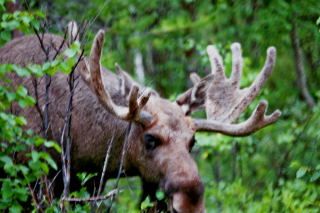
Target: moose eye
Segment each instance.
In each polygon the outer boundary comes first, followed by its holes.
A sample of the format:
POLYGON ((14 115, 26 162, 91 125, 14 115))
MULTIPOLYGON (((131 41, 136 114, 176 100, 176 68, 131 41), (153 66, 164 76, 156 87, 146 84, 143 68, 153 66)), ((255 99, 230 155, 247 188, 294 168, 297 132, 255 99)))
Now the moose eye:
POLYGON ((156 137, 152 135, 148 134, 145 134, 144 137, 145 148, 149 151, 153 150, 157 147, 160 142, 160 140, 156 137))

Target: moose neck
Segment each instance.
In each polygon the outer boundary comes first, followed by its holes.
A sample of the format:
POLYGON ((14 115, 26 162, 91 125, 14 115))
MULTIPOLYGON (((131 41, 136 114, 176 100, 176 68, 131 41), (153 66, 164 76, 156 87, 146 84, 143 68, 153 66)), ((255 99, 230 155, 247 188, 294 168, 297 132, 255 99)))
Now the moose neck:
MULTIPOLYGON (((119 166, 123 166, 126 173, 126 175, 136 175, 128 157, 131 153, 127 151, 135 141, 129 139, 129 134, 134 131, 134 129, 139 128, 137 124, 129 124, 129 122, 121 120, 104 109, 87 85, 79 77, 78 87, 75 91, 74 102, 74 108, 72 112, 72 133, 73 139, 72 150, 72 155, 73 165, 78 172, 82 170, 88 172, 88 168, 92 168, 92 172, 101 172, 102 170, 109 146, 111 146, 110 154, 107 167, 108 177, 116 177, 118 174, 119 166)), ((104 85, 117 104, 126 104, 126 97, 120 94, 119 91, 118 85, 120 85, 118 77, 109 71, 105 69, 102 77, 104 82, 109 82, 104 85)), ((80 65, 78 69, 82 69, 80 65)))

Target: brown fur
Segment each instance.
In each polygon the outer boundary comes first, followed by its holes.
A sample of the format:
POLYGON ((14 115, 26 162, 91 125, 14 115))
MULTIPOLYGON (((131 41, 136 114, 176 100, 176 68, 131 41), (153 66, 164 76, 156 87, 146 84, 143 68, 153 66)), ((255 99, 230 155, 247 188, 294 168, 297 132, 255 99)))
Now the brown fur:
MULTIPOLYGON (((124 160, 124 167, 127 175, 139 175, 142 179, 145 186, 162 187, 169 197, 177 200, 175 205, 178 212, 203 212, 203 186, 199 177, 196 165, 189 153, 189 146, 195 132, 189 118, 185 116, 179 106, 153 94, 143 109, 148 112, 156 118, 155 124, 145 128, 138 124, 133 123, 128 140, 128 149, 124 160), (143 137, 146 132, 161 138, 161 144, 154 150, 150 152, 145 149, 143 137), (179 193, 179 199, 174 197, 179 193)), ((71 167, 73 175, 81 171, 101 173, 106 152, 111 138, 115 140, 107 170, 107 178, 115 177, 119 166, 122 148, 124 143, 125 131, 129 123, 113 116, 104 109, 81 77, 77 79, 73 103, 71 137, 72 135, 72 149, 71 153, 72 159, 71 167)), ((31 63, 41 64, 45 62, 45 55, 42 51, 38 39, 34 35, 15 39, 0 49, 0 63, 12 63, 24 66, 31 63)), ((59 142, 69 95, 67 76, 58 72, 52 79, 49 95, 50 99, 49 109, 50 121, 50 138, 59 142)), ((104 69, 103 78, 105 88, 111 95, 116 104, 127 105, 126 97, 120 94, 121 78, 104 69)), ((15 105, 13 109, 15 113, 26 116, 28 123, 27 127, 41 133, 42 122, 39 113, 35 107, 22 109, 15 105)), ((50 58, 54 57, 55 51, 64 39, 58 36, 46 34, 44 38, 44 46, 51 47, 50 58)), ((12 74, 13 85, 23 84, 28 90, 31 96, 35 96, 35 89, 31 78, 22 79, 12 74)), ((43 78, 37 79, 40 108, 44 108, 45 82, 43 78)), ((82 60, 75 71, 75 75, 79 76, 79 70, 86 68, 82 60)), ((148 189, 153 198, 156 189, 148 189)), ((127 82, 127 85, 132 85, 132 82, 127 82)), ((60 159, 57 154, 56 161, 60 159)), ((98 181, 94 184, 97 188, 98 181)), ((149 193, 145 191, 144 196, 149 193)))

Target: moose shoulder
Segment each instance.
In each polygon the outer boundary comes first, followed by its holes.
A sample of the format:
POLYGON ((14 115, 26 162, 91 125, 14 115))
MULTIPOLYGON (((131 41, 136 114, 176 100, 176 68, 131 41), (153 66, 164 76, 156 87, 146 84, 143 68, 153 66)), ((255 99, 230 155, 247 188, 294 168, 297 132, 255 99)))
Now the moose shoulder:
MULTIPOLYGON (((159 186, 171 201, 171 210, 177 212, 205 212, 203 197, 204 188, 198 173, 197 167, 190 154, 194 142, 194 135, 196 131, 204 131, 217 132, 228 135, 241 136, 250 134, 276 121, 280 115, 279 110, 269 115, 265 115, 267 102, 262 101, 248 120, 242 123, 234 124, 234 122, 258 94, 259 90, 270 75, 275 62, 275 48, 269 48, 265 65, 253 84, 249 88, 240 89, 239 85, 242 69, 242 59, 240 45, 236 43, 232 45, 232 52, 233 64, 231 77, 227 78, 224 73, 224 69, 221 58, 214 46, 209 46, 207 50, 210 58, 212 73, 205 78, 201 78, 195 74, 191 76, 194 86, 179 96, 175 102, 171 102, 161 97, 156 93, 137 85, 128 75, 119 69, 117 75, 100 66, 100 61, 103 45, 104 31, 100 30, 94 39, 90 55, 83 58, 75 69, 75 76, 76 80, 73 101, 71 131, 72 144, 71 157, 71 175, 83 171, 101 173, 104 161, 108 147, 112 144, 110 159, 107 169, 107 178, 115 177, 119 169, 123 145, 127 145, 123 163, 124 173, 129 176, 139 175, 143 181, 144 196, 150 195, 154 200, 156 191, 159 186), (189 115, 192 111, 205 106, 208 119, 193 119, 189 115)), ((69 90, 67 76, 58 72, 51 80, 49 92, 49 124, 48 135, 56 141, 60 141, 69 90)), ((32 35, 19 38, 12 41, 0 49, 0 62, 18 64, 22 66, 32 63, 43 64, 47 59, 36 36, 32 35)), ((23 79, 12 76, 15 85, 22 84, 26 87, 31 95, 37 98, 40 109, 45 105, 45 89, 46 85, 44 79, 37 79, 33 78, 23 79)), ((23 109, 13 106, 13 112, 27 117, 28 127, 40 133, 42 126, 42 121, 39 110, 35 108, 23 109)), ((49 48, 49 57, 54 57, 56 50, 63 42, 62 37, 46 33, 43 38, 43 45, 49 48)), ((99 177, 93 183, 92 188, 99 185, 99 177)), ((76 184, 70 187, 77 188, 76 184)), ((59 155, 55 159, 59 161, 59 155)))

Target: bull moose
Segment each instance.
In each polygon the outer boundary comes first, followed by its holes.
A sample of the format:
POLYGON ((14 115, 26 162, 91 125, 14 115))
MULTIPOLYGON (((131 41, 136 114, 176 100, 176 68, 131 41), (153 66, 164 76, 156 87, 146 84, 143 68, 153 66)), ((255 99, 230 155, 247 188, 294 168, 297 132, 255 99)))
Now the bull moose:
MULTIPOLYGON (((100 62, 104 40, 105 31, 99 30, 94 39, 90 54, 82 57, 74 71, 76 84, 73 99, 71 131, 72 144, 71 151, 71 180, 75 174, 82 171, 101 173, 107 150, 111 145, 110 160, 106 169, 107 178, 115 178, 120 165, 122 149, 126 146, 126 151, 123 160, 123 169, 126 176, 138 176, 142 179, 143 199, 147 196, 156 199, 155 193, 160 187, 170 201, 171 212, 186 213, 184 212, 197 213, 205 212, 204 196, 204 187, 198 172, 197 166, 190 153, 195 141, 195 132, 202 131, 225 134, 231 136, 246 136, 275 122, 281 114, 278 109, 270 115, 266 115, 267 101, 261 101, 252 114, 246 121, 239 123, 234 123, 258 94, 265 82, 271 74, 275 63, 276 55, 276 48, 270 47, 267 51, 267 56, 264 66, 252 85, 246 88, 239 88, 243 65, 241 48, 239 43, 231 44, 232 58, 232 72, 230 78, 225 75, 222 59, 215 46, 208 46, 207 51, 211 65, 211 74, 203 78, 195 74, 190 76, 193 83, 193 87, 184 92, 173 102, 159 96, 156 92, 136 83, 129 75, 119 68, 116 74, 102 67, 100 62), (206 109, 206 119, 191 118, 191 112, 202 108, 206 109)), ((43 34, 42 45, 36 35, 24 36, 13 40, 0 49, 0 62, 17 64, 24 67, 30 63, 41 64, 55 55, 55 50, 63 44, 64 37, 52 34, 43 34), (48 56, 41 50, 41 45, 48 47, 48 56)), ((50 102, 48 108, 50 118, 49 135, 50 139, 60 141, 69 90, 68 85, 68 76, 62 73, 58 73, 51 78, 49 92, 50 102)), ((27 88, 30 95, 37 97, 41 110, 46 103, 45 98, 45 80, 31 77, 23 79, 13 75, 13 85, 23 84, 27 88)), ((28 122, 27 127, 37 132, 41 131, 42 122, 39 110, 34 107, 23 109, 13 105, 13 112, 25 116, 28 122)), ((80 187, 72 181, 71 190, 80 187)), ((94 186, 99 185, 99 176, 93 182, 94 186)), ((58 154, 55 158, 59 163, 58 154)))

